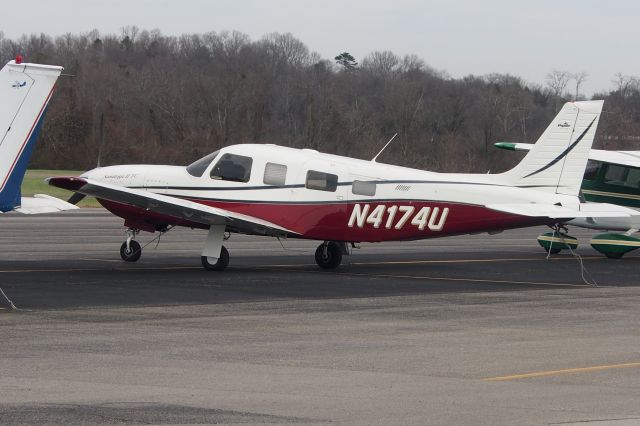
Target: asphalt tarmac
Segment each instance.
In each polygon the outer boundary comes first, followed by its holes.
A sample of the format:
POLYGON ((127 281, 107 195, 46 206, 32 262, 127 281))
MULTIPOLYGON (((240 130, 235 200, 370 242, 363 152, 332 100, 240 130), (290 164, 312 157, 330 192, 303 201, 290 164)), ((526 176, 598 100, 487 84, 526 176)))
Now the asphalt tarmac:
POLYGON ((566 253, 548 259, 534 239, 544 228, 509 231, 495 236, 476 235, 403 243, 364 244, 334 272, 319 271, 312 258, 317 242, 234 236, 225 244, 231 255, 230 268, 221 273, 203 271, 199 258, 205 232, 177 228, 162 237, 158 246, 149 234, 141 234, 139 241, 147 245, 139 263, 123 263, 117 252, 124 238, 122 222, 99 209, 44 216, 3 215, 0 219, 0 287, 19 310, 12 310, 0 294, 0 423, 5 424, 238 424, 585 424, 640 425, 640 254, 630 253, 620 260, 604 259, 587 245, 592 230, 571 230, 582 243, 577 252, 584 262, 566 253))

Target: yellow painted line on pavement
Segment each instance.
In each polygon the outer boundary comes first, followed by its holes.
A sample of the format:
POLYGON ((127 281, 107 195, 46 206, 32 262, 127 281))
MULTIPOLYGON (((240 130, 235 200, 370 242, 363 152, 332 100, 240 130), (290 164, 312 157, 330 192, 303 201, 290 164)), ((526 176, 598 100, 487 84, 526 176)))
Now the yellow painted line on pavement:
MULTIPOLYGON (((512 258, 490 259, 467 259, 435 260, 390 261, 362 262, 353 262, 349 265, 358 266, 387 265, 452 264, 479 263, 495 263, 517 261, 542 261, 546 259, 540 257, 534 258, 512 258)), ((100 268, 62 268, 58 269, 14 269, 0 270, 0 274, 5 273, 66 272, 80 272, 103 271, 106 269, 100 268)), ((172 270, 202 269, 202 266, 183 266, 153 267, 112 268, 111 270, 118 271, 139 271, 172 270)), ((315 267, 315 264, 307 263, 309 264, 281 264, 249 266, 241 269, 262 269, 315 267)), ((83 258, 79 260, 94 261, 98 261, 112 263, 123 263, 119 260, 109 260, 101 259, 83 258)), ((420 277, 414 276, 413 278, 448 280, 463 280, 472 281, 471 279, 439 278, 420 277)), ((571 256, 565 257, 554 257, 549 260, 553 261, 566 260, 576 260, 571 256)), ((573 284, 535 283, 541 285, 578 286, 573 284)), ((411 276, 389 275, 379 275, 383 277, 411 278, 411 276)), ((595 259, 602 259, 598 256, 585 256, 582 260, 595 259)), ((530 282, 504 281, 510 283, 518 283, 533 284, 530 282)), ((501 282, 497 280, 483 280, 489 282, 501 282)), ((345 272, 334 272, 337 274, 348 274, 345 272)), ((362 274, 368 276, 375 276, 370 274, 362 274)), ((315 268, 313 272, 318 272, 315 268)))
MULTIPOLYGON (((422 260, 400 261, 382 261, 360 262, 350 262, 348 265, 360 266, 385 265, 438 264, 485 263, 495 263, 515 261, 546 261, 545 257, 539 257, 537 258, 513 258, 491 259, 464 259, 442 260, 422 260)), ((260 268, 279 267, 286 268, 303 267, 316 266, 316 264, 285 264, 259 265, 255 268, 260 268)), ((566 257, 553 257, 549 259, 550 261, 567 260, 571 260, 575 261, 575 257, 567 255, 566 257)), ((603 259, 599 256, 583 256, 582 260, 597 259, 603 259)))
MULTIPOLYGON (((369 262, 352 262, 351 265, 374 265, 378 264, 383 265, 391 265, 396 264, 400 265, 405 264, 427 264, 450 263, 492 263, 516 261, 541 261, 546 259, 543 257, 539 257, 537 258, 511 258, 489 259, 464 259, 442 260, 426 260, 404 261, 391 261, 369 262)), ((554 257, 549 260, 575 260, 574 256, 568 256, 566 257, 554 257)), ((588 259, 600 259, 600 256, 582 256, 583 260, 588 259)))
POLYGON ((44 272, 48 273, 63 272, 74 272, 115 271, 122 272, 141 271, 172 270, 204 269, 200 266, 176 266, 172 267, 143 267, 121 268, 104 269, 102 268, 71 268, 49 269, 34 269, 12 270, 0 270, 0 273, 39 273, 44 272))
POLYGON ((529 281, 518 281, 506 280, 484 279, 464 278, 442 277, 419 276, 409 275, 381 274, 347 273, 349 272, 336 272, 340 275, 363 276, 381 278, 400 278, 422 280, 428 280, 433 281, 437 280, 442 281, 467 282, 492 283, 505 284, 520 284, 544 286, 577 287, 591 287, 585 284, 555 283, 529 281))
POLYGON ((590 372, 594 372, 617 369, 632 368, 636 368, 640 367, 640 362, 632 362, 630 363, 614 364, 575 368, 555 370, 543 371, 512 375, 487 378, 483 379, 485 381, 506 381, 533 378, 556 376, 568 374, 572 374, 590 372))
MULTIPOLYGON (((409 279, 431 281, 443 281, 466 282, 490 283, 505 284, 518 284, 544 286, 565 287, 592 287, 585 284, 560 283, 556 283, 529 281, 518 281, 506 280, 484 279, 444 277, 439 277, 412 275, 384 274, 379 274, 357 273, 333 271, 334 272, 324 272, 327 274, 347 276, 356 276, 376 278, 392 278, 409 279)), ((269 267, 266 266, 253 268, 259 270, 282 271, 290 270, 276 266, 269 267)), ((297 272, 308 273, 322 273, 321 271, 315 270, 300 270, 297 272)))
POLYGON ((122 263, 123 261, 119 259, 111 259, 91 258, 76 258, 76 260, 89 261, 94 261, 112 263, 122 263))

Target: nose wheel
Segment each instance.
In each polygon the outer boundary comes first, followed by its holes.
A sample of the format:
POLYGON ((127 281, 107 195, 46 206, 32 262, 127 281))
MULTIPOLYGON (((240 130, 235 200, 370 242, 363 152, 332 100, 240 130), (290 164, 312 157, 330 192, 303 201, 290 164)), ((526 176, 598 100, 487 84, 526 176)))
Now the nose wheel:
POLYGON ((120 255, 123 260, 127 262, 135 262, 139 260, 142 253, 142 249, 140 244, 136 240, 131 240, 129 243, 123 242, 120 248, 120 255))
POLYGON ((135 262, 139 260, 141 256, 142 252, 142 248, 140 244, 134 239, 139 231, 134 229, 127 229, 127 240, 123 242, 120 248, 120 255, 123 260, 127 262, 135 262))

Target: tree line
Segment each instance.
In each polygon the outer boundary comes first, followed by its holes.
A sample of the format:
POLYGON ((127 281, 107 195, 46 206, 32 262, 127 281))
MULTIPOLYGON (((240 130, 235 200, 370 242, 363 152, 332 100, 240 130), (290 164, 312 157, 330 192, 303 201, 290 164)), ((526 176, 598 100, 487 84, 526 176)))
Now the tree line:
MULTIPOLYGON (((453 78, 414 55, 400 56, 388 51, 374 52, 359 61, 347 52, 336 52, 336 58, 324 59, 291 34, 272 33, 254 41, 241 32, 214 32, 176 36, 126 26, 120 34, 69 34, 55 38, 42 34, 10 39, 0 34, 0 60, 4 63, 20 53, 28 61, 65 66, 47 113, 45 124, 31 166, 37 168, 89 169, 98 165, 133 163, 186 164, 226 145, 242 143, 271 143, 369 159, 396 133, 398 137, 378 161, 439 171, 482 172, 503 170, 517 162, 517 157, 493 148, 496 141, 534 142, 564 102, 572 97, 567 88, 575 87, 575 97, 588 74, 550 71, 545 86, 529 83, 507 73, 453 78)), ((614 149, 637 149, 640 132, 640 78, 617 74, 613 90, 593 95, 597 99, 606 99, 605 110, 596 138, 596 146, 614 149)))

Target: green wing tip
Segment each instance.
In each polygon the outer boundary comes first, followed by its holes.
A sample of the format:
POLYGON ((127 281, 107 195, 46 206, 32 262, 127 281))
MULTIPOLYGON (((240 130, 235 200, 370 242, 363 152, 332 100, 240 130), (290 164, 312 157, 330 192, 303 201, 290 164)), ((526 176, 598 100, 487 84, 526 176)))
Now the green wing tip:
POLYGON ((516 149, 516 145, 515 143, 507 142, 496 142, 498 143, 494 143, 494 146, 498 148, 515 151, 516 149))

